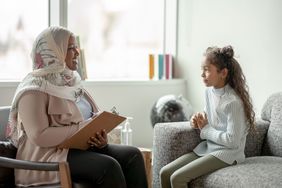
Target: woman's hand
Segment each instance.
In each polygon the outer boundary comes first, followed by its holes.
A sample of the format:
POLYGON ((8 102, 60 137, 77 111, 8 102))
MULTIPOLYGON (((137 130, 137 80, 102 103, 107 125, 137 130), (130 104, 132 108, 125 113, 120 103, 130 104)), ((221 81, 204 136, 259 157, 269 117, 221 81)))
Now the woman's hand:
POLYGON ((88 142, 88 144, 92 145, 91 146, 91 147, 95 147, 94 146, 100 149, 105 147, 108 143, 107 134, 105 130, 105 129, 101 131, 101 133, 99 132, 98 131, 94 137, 90 137, 90 138, 88 142))
POLYGON ((204 128, 204 126, 208 124, 208 121, 206 113, 198 113, 197 116, 196 120, 198 128, 200 129, 204 128))

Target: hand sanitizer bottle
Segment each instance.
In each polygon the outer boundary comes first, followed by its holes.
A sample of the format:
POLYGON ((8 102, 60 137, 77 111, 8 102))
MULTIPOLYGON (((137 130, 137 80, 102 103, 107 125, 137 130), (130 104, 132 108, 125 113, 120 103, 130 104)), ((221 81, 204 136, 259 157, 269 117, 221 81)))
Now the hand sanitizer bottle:
POLYGON ((121 130, 121 144, 126 145, 132 145, 132 131, 129 120, 134 119, 131 117, 127 117, 125 124, 124 124, 122 129, 121 130))

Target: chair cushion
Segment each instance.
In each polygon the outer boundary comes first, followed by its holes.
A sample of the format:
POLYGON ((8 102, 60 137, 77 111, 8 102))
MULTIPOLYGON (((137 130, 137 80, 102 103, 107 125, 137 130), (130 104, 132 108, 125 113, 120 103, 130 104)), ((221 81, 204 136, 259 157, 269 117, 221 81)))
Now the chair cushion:
MULTIPOLYGON (((14 187, 14 170, 10 168, 6 168, 0 167, 0 187, 10 187, 12 184, 14 187)), ((0 141, 0 157, 16 158, 16 152, 17 150, 10 142, 6 141, 0 141)))
POLYGON ((282 157, 266 156, 261 156, 259 157, 254 157, 246 158, 245 162, 237 165, 227 167, 216 171, 210 174, 205 175, 193 180, 190 184, 191 187, 205 187, 209 188, 228 187, 246 187, 250 188, 263 187, 282 187, 282 157))

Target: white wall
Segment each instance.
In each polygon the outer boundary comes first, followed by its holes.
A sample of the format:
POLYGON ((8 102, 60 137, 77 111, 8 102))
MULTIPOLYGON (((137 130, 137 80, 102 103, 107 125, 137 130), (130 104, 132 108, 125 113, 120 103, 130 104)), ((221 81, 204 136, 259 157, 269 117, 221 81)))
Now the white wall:
POLYGON ((221 47, 230 43, 234 48, 236 57, 241 65, 247 79, 256 112, 260 112, 263 104, 268 96, 273 93, 278 91, 282 91, 282 74, 281 76, 282 64, 282 4, 282 0, 186 0, 179 0, 178 56, 178 61, 179 67, 177 76, 187 79, 187 97, 191 102, 193 107, 198 110, 202 110, 203 102, 204 85, 202 83, 200 75, 200 65, 203 53, 208 46, 216 45, 221 47))
MULTIPOLYGON (((133 145, 138 146, 151 148, 153 139, 153 129, 151 125, 150 116, 150 112, 153 105, 157 99, 164 95, 171 94, 180 95, 178 94, 186 95, 186 84, 184 80, 169 80, 165 81, 135 81, 113 82, 84 82, 85 87, 90 93, 101 109, 108 111, 114 106, 116 107, 118 112, 122 115, 129 116, 134 118, 131 122, 132 127, 133 131, 133 145)), ((17 82, 0 82, 0 106, 11 105, 12 99, 16 88, 18 84, 17 82)))

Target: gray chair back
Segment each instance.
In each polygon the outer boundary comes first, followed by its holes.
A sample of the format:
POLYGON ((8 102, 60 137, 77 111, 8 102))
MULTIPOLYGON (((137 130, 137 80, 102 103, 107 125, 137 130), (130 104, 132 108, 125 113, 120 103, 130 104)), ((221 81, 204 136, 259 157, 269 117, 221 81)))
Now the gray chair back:
POLYGON ((10 106, 1 106, 0 109, 0 141, 6 141, 5 132, 6 132, 6 128, 8 121, 8 119, 10 111, 10 106))
POLYGON ((270 122, 270 124, 267 135, 265 139, 265 141, 262 155, 269 155, 278 156, 282 157, 282 92, 278 92, 280 93, 275 93, 270 96, 265 103, 262 109, 261 116, 262 119, 266 121, 270 122))

